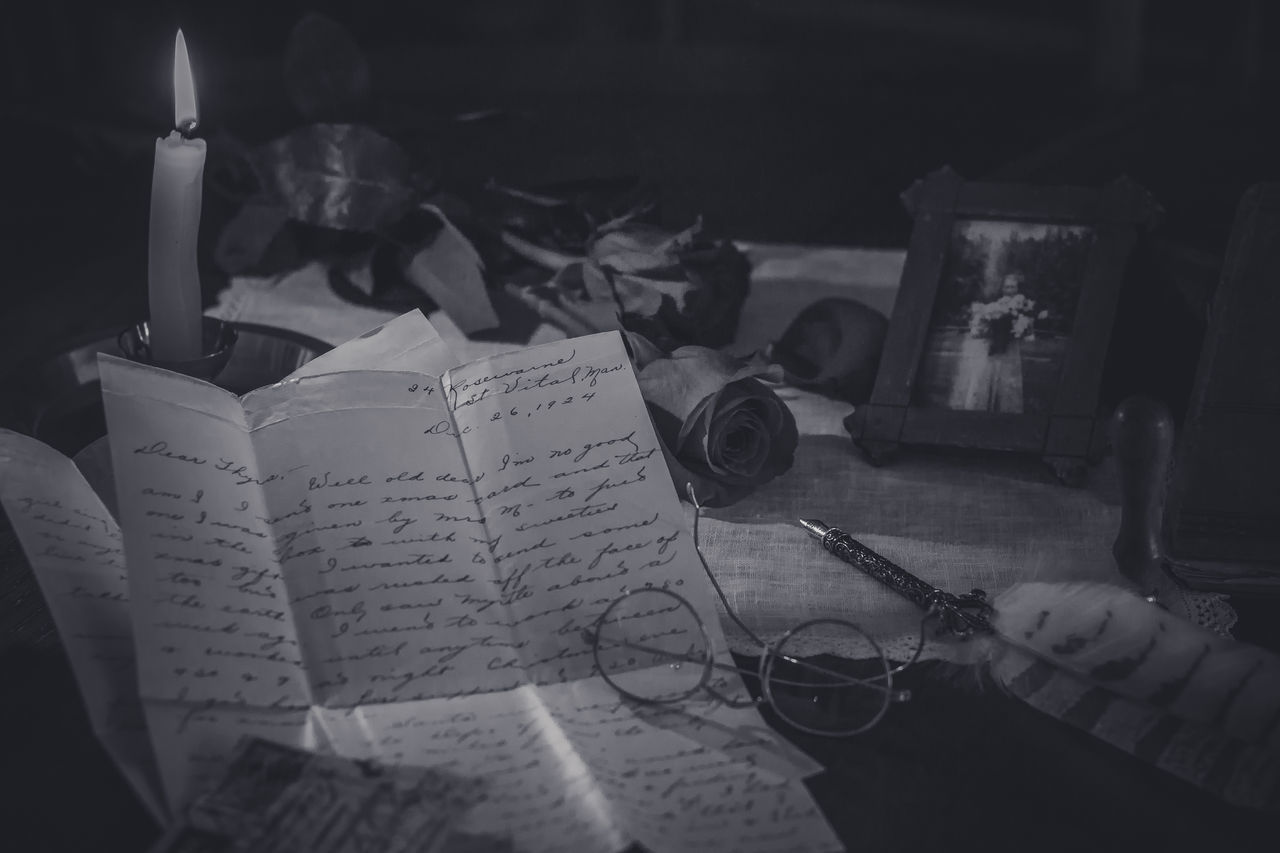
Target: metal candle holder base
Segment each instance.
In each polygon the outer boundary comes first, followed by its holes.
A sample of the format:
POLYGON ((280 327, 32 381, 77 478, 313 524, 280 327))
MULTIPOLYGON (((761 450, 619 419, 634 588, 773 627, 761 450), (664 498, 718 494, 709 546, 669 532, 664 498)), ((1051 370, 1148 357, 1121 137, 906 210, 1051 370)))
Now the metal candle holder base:
POLYGON ((150 345, 150 326, 147 320, 121 331, 117 341, 120 350, 126 358, 212 382, 227 364, 230 359, 238 337, 237 330, 233 324, 211 317, 203 317, 202 322, 202 338, 201 357, 184 361, 167 361, 153 358, 150 345))
MULTIPOLYGON (((65 344, 49 354, 31 358, 0 381, 0 425, 28 434, 71 456, 106 433, 97 364, 97 353, 105 353, 150 364, 146 323, 125 329, 91 334, 65 344)), ((284 378, 302 365, 332 348, 322 341, 284 329, 245 323, 229 323, 208 318, 205 325, 206 356, 183 364, 159 363, 159 366, 211 381, 237 395, 284 378)))

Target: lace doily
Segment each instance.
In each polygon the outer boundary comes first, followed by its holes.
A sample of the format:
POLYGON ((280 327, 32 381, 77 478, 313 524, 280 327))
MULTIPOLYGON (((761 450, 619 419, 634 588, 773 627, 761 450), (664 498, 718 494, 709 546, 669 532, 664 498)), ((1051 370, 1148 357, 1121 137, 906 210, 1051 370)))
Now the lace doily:
MULTIPOLYGON (((1172 613, 1221 636, 1230 638, 1238 616, 1225 594, 1193 591, 1180 586, 1169 577, 1155 588, 1158 602, 1172 613)), ((788 649, 800 655, 832 654, 849 657, 858 652, 842 641, 843 632, 814 630, 788 641, 788 649)), ((926 641, 919 659, 943 659, 961 663, 971 660, 980 653, 972 644, 926 641)), ((740 654, 758 656, 760 647, 728 617, 718 601, 717 607, 726 640, 731 650, 740 654)), ((919 638, 914 633, 888 637, 873 637, 886 657, 893 661, 905 661, 914 654, 919 638)), ((753 627, 760 639, 772 645, 780 641, 792 626, 753 627)))
POLYGON ((1158 602, 1171 612, 1224 637, 1230 638, 1238 617, 1225 594, 1194 591, 1183 587, 1168 574, 1161 572, 1156 579, 1150 592, 1156 596, 1158 602))

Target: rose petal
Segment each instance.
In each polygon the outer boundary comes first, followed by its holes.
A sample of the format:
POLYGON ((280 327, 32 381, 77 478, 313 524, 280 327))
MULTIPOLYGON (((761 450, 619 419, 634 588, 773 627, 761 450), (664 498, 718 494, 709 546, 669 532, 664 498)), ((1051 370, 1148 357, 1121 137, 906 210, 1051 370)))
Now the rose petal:
POLYGON ((788 383, 854 403, 864 402, 872 390, 889 323, 885 316, 855 300, 843 298, 828 298, 816 302, 806 308, 796 317, 769 351, 770 356, 785 369, 788 383))
POLYGON ((760 448, 764 446, 767 453, 768 434, 763 424, 757 419, 750 417, 745 413, 739 412, 734 415, 725 429, 720 455, 726 465, 744 460, 749 461, 761 452, 760 448))
POLYGON ((692 226, 681 232, 673 233, 654 225, 642 223, 627 223, 600 235, 589 246, 588 255, 594 262, 621 272, 642 272, 679 264, 679 251, 692 244, 701 228, 701 219, 692 226))
POLYGON ((708 443, 709 461, 712 470, 750 481, 757 477, 765 468, 770 452, 770 437, 756 411, 744 409, 734 413, 720 429, 713 429, 714 440, 708 443))
POLYGON ((695 408, 705 399, 731 383, 748 377, 781 375, 779 371, 759 358, 748 360, 739 359, 705 347, 687 346, 675 350, 669 358, 652 361, 637 372, 637 379, 644 398, 674 415, 683 422, 687 421, 695 408))
POLYGON ((607 281, 599 271, 584 263, 574 263, 561 268, 545 285, 519 289, 508 285, 508 290, 535 310, 540 316, 559 327, 570 336, 586 335, 602 331, 620 329, 620 310, 607 281))
POLYGON ((736 502, 751 492, 754 485, 731 484, 698 470, 693 466, 687 466, 670 451, 666 445, 660 443, 670 476, 681 500, 686 499, 686 485, 692 486, 698 503, 710 507, 724 507, 736 502))
POLYGON ((712 422, 700 447, 702 459, 711 471, 734 482, 753 483, 766 464, 769 451, 769 439, 756 407, 749 401, 743 401, 731 412, 717 411, 712 418, 712 422), (754 442, 755 456, 750 456, 744 451, 737 454, 736 458, 725 451, 731 435, 745 431, 764 435, 763 450, 760 441, 754 442))
POLYGON ((678 431, 673 446, 680 450, 684 448, 690 441, 690 437, 696 435, 701 437, 694 440, 694 444, 702 441, 708 431, 709 423, 700 426, 711 411, 718 409, 719 399, 721 391, 703 398, 685 418, 678 431))
POLYGON ((693 285, 681 275, 679 270, 674 270, 675 275, 679 277, 614 273, 612 279, 615 295, 624 312, 649 317, 656 316, 662 307, 664 297, 669 297, 679 313, 685 311, 687 298, 693 285))
POLYGON ((653 361, 665 357, 665 353, 659 348, 647 337, 637 332, 624 329, 623 333, 624 341, 634 367, 637 372, 653 361))
POLYGON ((761 360, 745 361, 700 347, 683 347, 668 358, 654 357, 653 346, 643 336, 632 334, 627 336, 640 384, 676 490, 683 498, 686 484, 692 485, 699 502, 709 506, 723 506, 734 502, 791 467, 798 438, 794 417, 784 403, 756 376, 774 373, 761 360))
POLYGON ((724 480, 733 485, 759 485, 788 470, 792 464, 799 433, 789 409, 765 386, 755 380, 743 380, 727 389, 694 422, 683 425, 684 442, 675 446, 678 454, 688 466, 724 480), (741 429, 749 430, 756 442, 751 450, 742 447, 734 454, 726 455, 724 451, 730 435, 741 429))

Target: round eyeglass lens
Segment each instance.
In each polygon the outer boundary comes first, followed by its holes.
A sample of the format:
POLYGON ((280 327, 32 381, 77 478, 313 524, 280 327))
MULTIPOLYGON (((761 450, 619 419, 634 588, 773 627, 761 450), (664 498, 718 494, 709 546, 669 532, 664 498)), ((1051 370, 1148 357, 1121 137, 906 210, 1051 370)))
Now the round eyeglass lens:
POLYGON ((701 620, 689 602, 679 595, 661 589, 642 589, 625 594, 610 605, 594 626, 594 661, 605 680, 621 693, 631 698, 651 702, 672 702, 691 696, 705 683, 712 666, 712 651, 701 620))
POLYGON ((874 641, 853 624, 842 620, 815 620, 800 625, 782 638, 762 660, 761 679, 765 697, 783 720, 799 730, 822 735, 851 735, 867 730, 877 723, 887 710, 893 694, 890 664, 874 641))

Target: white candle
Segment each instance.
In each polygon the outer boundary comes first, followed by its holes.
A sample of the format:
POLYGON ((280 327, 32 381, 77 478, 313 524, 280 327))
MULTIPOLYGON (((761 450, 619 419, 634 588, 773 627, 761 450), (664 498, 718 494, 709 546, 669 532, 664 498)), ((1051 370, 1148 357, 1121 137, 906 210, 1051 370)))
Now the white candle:
MULTIPOLYGON (((202 354, 201 325, 201 293, 196 252, 202 201, 202 178, 206 155, 206 143, 200 139, 189 139, 175 129, 168 137, 156 139, 150 214, 148 279, 149 291, 151 357, 157 361, 184 361, 196 359, 202 354)), ((189 132, 196 124, 194 87, 184 39, 180 30, 176 40, 174 75, 175 99, 175 126, 189 132)))

